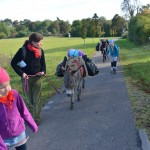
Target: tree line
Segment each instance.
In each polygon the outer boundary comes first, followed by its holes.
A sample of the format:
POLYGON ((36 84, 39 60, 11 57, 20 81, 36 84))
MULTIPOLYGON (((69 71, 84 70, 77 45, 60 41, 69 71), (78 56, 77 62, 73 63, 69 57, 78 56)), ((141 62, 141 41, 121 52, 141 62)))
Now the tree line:
POLYGON ((121 9, 124 14, 124 16, 123 17, 116 14, 114 16, 111 20, 107 20, 103 15, 99 17, 96 12, 91 18, 87 18, 80 20, 74 20, 71 25, 68 21, 64 21, 58 18, 54 21, 48 20, 49 19, 42 21, 33 21, 26 19, 22 21, 17 21, 19 20, 12 21, 12 20, 8 18, 3 20, 0 20, 0 39, 7 38, 11 38, 24 37, 28 36, 33 32, 38 32, 45 36, 61 36, 65 37, 69 36, 74 37, 81 37, 84 39, 87 37, 110 37, 121 36, 124 38, 128 38, 134 42, 139 44, 143 44, 149 42, 150 32, 150 3, 145 6, 141 5, 139 0, 123 0, 121 4, 121 9))
POLYGON ((5 38, 12 38, 23 37, 27 36, 31 33, 34 32, 38 32, 45 36, 68 36, 69 33, 72 37, 82 37, 83 31, 83 30, 86 31, 86 37, 99 37, 104 36, 102 37, 115 36, 121 36, 123 30, 128 28, 127 27, 126 20, 122 17, 117 14, 111 19, 113 20, 108 20, 107 21, 105 17, 100 17, 95 13, 93 17, 80 20, 74 20, 71 25, 68 21, 63 21, 58 18, 54 21, 49 20, 39 21, 32 22, 31 20, 25 19, 22 21, 17 21, 19 20, 12 21, 12 20, 8 18, 3 20, 0 20, 0 39, 5 38))

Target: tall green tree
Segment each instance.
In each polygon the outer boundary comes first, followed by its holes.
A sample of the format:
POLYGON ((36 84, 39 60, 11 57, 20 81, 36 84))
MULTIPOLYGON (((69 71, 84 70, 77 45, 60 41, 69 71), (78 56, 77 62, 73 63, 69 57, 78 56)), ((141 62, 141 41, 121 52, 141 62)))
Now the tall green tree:
POLYGON ((98 34, 99 32, 98 25, 99 21, 99 17, 98 17, 97 13, 94 13, 93 17, 91 18, 93 19, 95 24, 95 28, 96 36, 100 35, 98 34))
POLYGON ((81 30, 82 22, 79 20, 74 20, 71 26, 71 31, 70 32, 72 37, 81 37, 81 30))
POLYGON ((84 41, 84 47, 86 47, 85 42, 87 32, 86 25, 86 20, 84 18, 82 21, 81 34, 81 36, 84 41))
POLYGON ((96 30, 94 24, 94 20, 92 19, 90 23, 91 23, 91 26, 90 30, 93 41, 93 45, 94 43, 94 39, 96 32, 96 30))
POLYGON ((123 2, 121 4, 121 9, 123 13, 124 13, 126 18, 130 18, 129 19, 133 17, 137 14, 139 13, 141 6, 141 4, 139 0, 123 0, 123 2))
POLYGON ((113 17, 112 22, 112 28, 114 36, 121 36, 123 30, 126 29, 127 29, 126 23, 125 19, 120 16, 117 14, 113 17))
POLYGON ((138 14, 143 15, 145 15, 150 14, 150 4, 146 4, 148 5, 142 6, 141 10, 140 8, 140 13, 138 14))
POLYGON ((138 44, 144 44, 149 42, 150 30, 150 13, 148 14, 141 14, 134 17, 130 20, 128 30, 129 30, 129 34, 128 35, 129 39, 138 44))
POLYGON ((60 33, 64 36, 66 36, 70 31, 70 25, 68 21, 66 21, 60 20, 59 27, 60 25, 60 33))
POLYGON ((59 20, 55 20, 55 22, 54 20, 48 28, 48 31, 52 33, 53 34, 59 34, 60 33, 60 29, 59 20))

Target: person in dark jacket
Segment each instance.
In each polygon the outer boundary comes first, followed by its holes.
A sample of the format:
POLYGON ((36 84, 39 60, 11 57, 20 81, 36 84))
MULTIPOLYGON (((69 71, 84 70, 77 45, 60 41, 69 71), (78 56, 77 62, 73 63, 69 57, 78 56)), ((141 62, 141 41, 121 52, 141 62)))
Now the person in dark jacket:
POLYGON ((12 89, 11 88, 10 82, 10 78, 7 72, 1 66, 0 69, 0 138, 3 138, 1 139, 0 140, 0 150, 5 150, 6 148, 5 149, 6 145, 8 148, 15 147, 16 150, 26 150, 27 148, 26 143, 28 139, 28 135, 27 137, 25 130, 26 130, 25 121, 27 124, 32 130, 35 134, 38 130, 38 127, 35 122, 33 118, 25 104, 24 101, 21 96, 16 90, 12 89), (4 144, 5 142, 5 146, 4 144))
POLYGON ((99 49, 103 55, 104 52, 104 48, 106 48, 106 53, 107 53, 109 42, 107 39, 101 39, 101 42, 99 46, 99 49))
POLYGON ((39 125, 41 121, 41 75, 42 77, 45 73, 46 75, 46 66, 44 52, 42 48, 42 42, 43 38, 41 34, 34 32, 36 33, 33 33, 29 36, 29 40, 26 40, 24 44, 16 53, 12 59, 11 64, 12 67, 17 74, 21 77, 22 81, 23 90, 28 100, 33 107, 31 108, 33 108, 32 113, 33 111, 33 116, 37 124, 39 125))

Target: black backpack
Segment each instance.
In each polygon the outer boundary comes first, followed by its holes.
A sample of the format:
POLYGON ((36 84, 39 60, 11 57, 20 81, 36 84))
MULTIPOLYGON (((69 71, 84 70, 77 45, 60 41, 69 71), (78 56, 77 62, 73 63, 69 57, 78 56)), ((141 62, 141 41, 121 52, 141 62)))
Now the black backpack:
POLYGON ((87 69, 89 77, 90 76, 94 76, 98 74, 99 72, 98 68, 93 60, 89 58, 88 59, 86 54, 83 58, 85 62, 87 69))
POLYGON ((96 46, 96 51, 99 51, 99 44, 100 44, 99 42, 96 46))
POLYGON ((63 77, 64 75, 61 68, 62 66, 62 62, 57 65, 55 75, 58 77, 63 77))
POLYGON ((56 66, 56 70, 55 75, 58 77, 63 77, 64 75, 61 68, 62 68, 62 65, 64 68, 67 60, 67 57, 65 56, 63 61, 56 66))

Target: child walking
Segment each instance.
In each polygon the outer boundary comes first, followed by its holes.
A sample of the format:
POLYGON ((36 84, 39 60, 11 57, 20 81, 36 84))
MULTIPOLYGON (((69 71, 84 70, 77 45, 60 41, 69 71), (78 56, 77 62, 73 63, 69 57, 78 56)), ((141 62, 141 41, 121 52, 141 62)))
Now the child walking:
POLYGON ((0 68, 0 134, 5 144, 8 148, 11 147, 15 147, 16 150, 27 150, 27 148, 26 143, 28 138, 25 131, 25 127, 24 120, 27 124, 32 130, 35 134, 38 130, 38 128, 36 124, 26 106, 21 96, 16 90, 12 89, 11 88, 10 82, 10 78, 6 71, 1 67, 0 68))
POLYGON ((117 59, 119 56, 119 49, 117 45, 115 44, 113 40, 109 40, 109 50, 111 62, 111 73, 112 73, 116 74, 117 66, 117 59))
POLYGON ((7 148, 0 134, 0 150, 7 150, 7 148))

